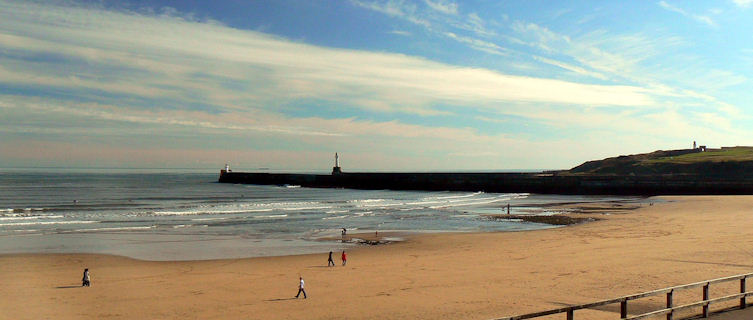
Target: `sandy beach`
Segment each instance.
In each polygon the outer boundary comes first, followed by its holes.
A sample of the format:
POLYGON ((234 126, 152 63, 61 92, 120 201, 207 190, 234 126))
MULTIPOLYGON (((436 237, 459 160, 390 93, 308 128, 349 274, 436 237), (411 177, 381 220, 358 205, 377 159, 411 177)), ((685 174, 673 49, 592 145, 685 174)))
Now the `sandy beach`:
MULTIPOLYGON (((348 266, 340 266, 339 251, 334 254, 337 267, 327 267, 327 254, 202 261, 152 262, 107 255, 68 254, 0 255, 0 318, 5 319, 324 319, 489 319, 583 303, 676 285, 750 272, 753 265, 753 196, 657 197, 655 205, 645 205, 635 210, 615 210, 609 214, 594 213, 574 214, 583 217, 598 217, 597 221, 554 229, 520 232, 431 234, 414 236, 404 242, 364 247, 348 252, 348 266), (308 299, 295 299, 299 274, 305 279, 308 299), (83 268, 91 269, 92 287, 79 287, 83 268)), ((576 312, 576 319, 619 319, 618 305, 576 312)), ((637 301, 628 305, 631 314, 656 308, 663 303, 663 298, 637 301)), ((727 290, 712 288, 712 297, 733 293, 736 282, 727 290)), ((688 296, 700 297, 700 290, 693 290, 688 296)), ((676 305, 686 298, 679 294, 676 305)))

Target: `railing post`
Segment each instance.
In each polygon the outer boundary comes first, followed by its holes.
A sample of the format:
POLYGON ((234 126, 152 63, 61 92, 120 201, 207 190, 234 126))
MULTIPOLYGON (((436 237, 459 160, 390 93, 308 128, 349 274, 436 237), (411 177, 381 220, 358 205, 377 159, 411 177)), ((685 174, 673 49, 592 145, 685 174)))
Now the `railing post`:
POLYGON ((567 320, 574 320, 574 313, 572 308, 567 310, 567 320))
POLYGON ((622 319, 627 318, 627 299, 626 299, 622 301, 621 300, 620 312, 620 316, 622 319))
MULTIPOLYGON (((667 302, 666 300, 666 305, 668 309, 673 307, 673 291, 675 290, 671 290, 666 294, 667 302)), ((673 318, 673 310, 670 310, 668 314, 667 312, 666 319, 668 320, 672 320, 673 318)))
MULTIPOLYGON (((740 281, 740 292, 744 294, 746 292, 746 276, 743 276, 740 281)), ((744 295, 740 298, 740 308, 742 309, 746 308, 746 296, 744 295)))
MULTIPOLYGON (((707 282, 707 284, 703 286, 703 299, 704 301, 708 301, 709 299, 709 285, 707 282)), ((703 318, 707 318, 708 316, 709 307, 708 303, 703 305, 702 314, 703 318)))

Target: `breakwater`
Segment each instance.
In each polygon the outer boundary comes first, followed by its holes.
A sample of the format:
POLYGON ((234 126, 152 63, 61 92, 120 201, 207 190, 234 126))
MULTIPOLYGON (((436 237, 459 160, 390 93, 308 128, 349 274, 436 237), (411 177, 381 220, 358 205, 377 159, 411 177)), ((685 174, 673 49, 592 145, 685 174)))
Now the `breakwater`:
POLYGON ((382 189, 401 190, 452 191, 477 191, 507 193, 572 194, 589 195, 669 195, 698 194, 753 194, 753 177, 722 177, 710 175, 584 175, 563 174, 558 172, 526 173, 351 173, 339 172, 327 175, 322 174, 257 173, 249 172, 222 172, 218 182, 269 185, 299 185, 304 187, 327 188, 343 188, 377 190, 382 189))

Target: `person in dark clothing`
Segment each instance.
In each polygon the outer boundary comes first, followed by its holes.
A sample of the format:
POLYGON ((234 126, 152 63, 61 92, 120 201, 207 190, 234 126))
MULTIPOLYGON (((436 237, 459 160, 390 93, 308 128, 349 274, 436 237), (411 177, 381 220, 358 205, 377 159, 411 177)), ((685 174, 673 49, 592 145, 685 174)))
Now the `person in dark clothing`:
POLYGON ((87 267, 84 271, 82 281, 82 286, 90 287, 90 275, 87 267))
POLYGON ((329 253, 328 264, 328 266, 335 266, 335 264, 333 260, 333 256, 332 258, 333 253, 331 250, 329 253))
POLYGON ((303 277, 299 277, 300 282, 299 283, 299 289, 297 295, 296 294, 295 299, 296 297, 297 299, 302 291, 304 295, 304 299, 308 298, 307 297, 306 293, 304 289, 304 280, 301 278, 303 277))

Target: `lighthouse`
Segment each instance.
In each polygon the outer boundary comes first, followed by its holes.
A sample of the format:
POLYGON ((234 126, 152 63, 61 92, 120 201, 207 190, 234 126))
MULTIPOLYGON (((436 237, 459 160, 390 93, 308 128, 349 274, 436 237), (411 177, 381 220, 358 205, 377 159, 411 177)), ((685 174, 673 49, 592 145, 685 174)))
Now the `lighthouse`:
POLYGON ((342 173, 339 164, 339 157, 338 153, 335 153, 335 164, 332 170, 332 173, 333 175, 340 174, 342 173))
POLYGON ((222 177, 222 175, 227 174, 225 173, 231 172, 230 167, 226 162, 224 169, 222 169, 220 173, 220 177, 222 177))

